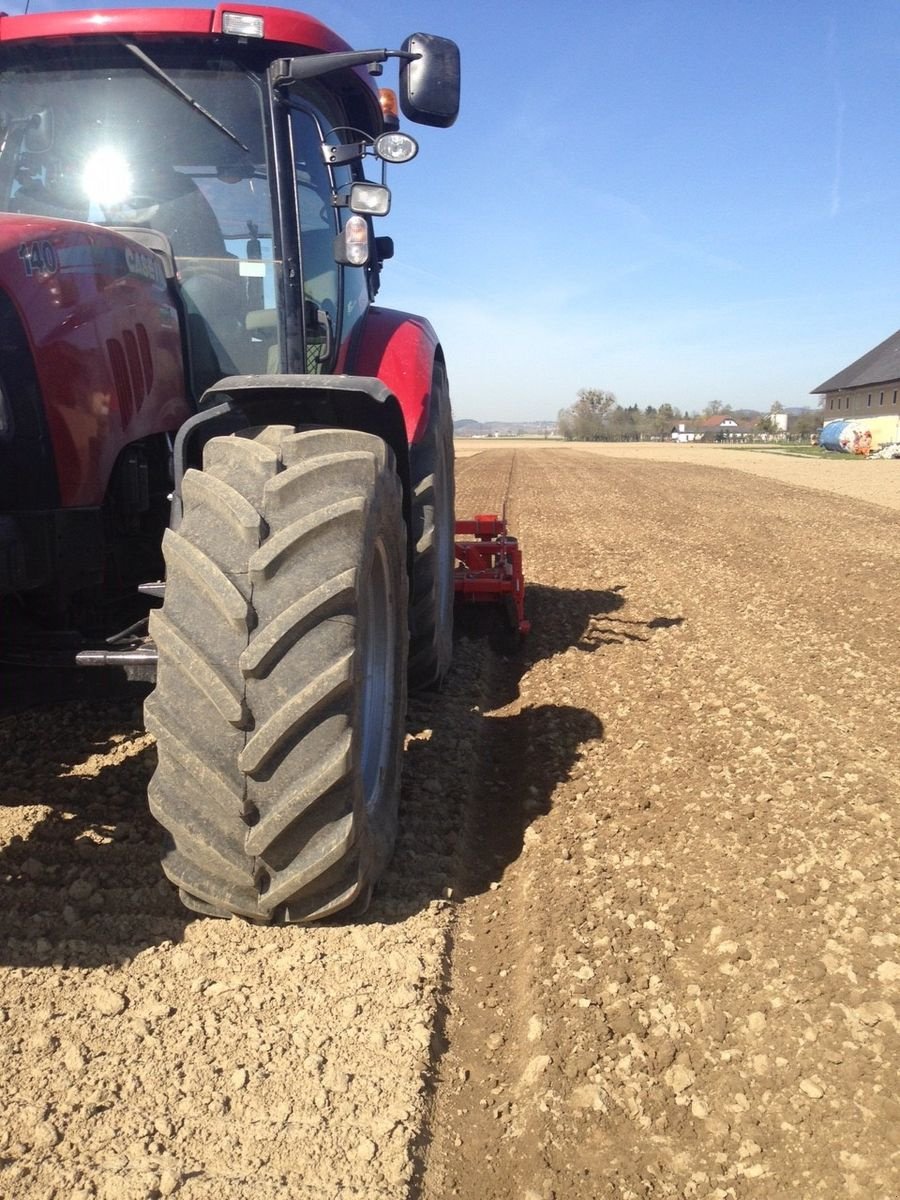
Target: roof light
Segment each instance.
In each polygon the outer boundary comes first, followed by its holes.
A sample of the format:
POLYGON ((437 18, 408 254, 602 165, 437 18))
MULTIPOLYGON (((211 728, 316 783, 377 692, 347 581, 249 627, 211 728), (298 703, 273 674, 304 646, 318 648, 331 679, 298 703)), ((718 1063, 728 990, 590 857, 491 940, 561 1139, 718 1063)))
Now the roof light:
POLYGON ((399 107, 396 93, 391 88, 379 88, 379 99, 385 128, 393 132, 399 128, 399 107))
POLYGON ((222 15, 222 29, 224 33, 236 36, 260 38, 264 37, 264 20, 263 16, 225 11, 222 15))

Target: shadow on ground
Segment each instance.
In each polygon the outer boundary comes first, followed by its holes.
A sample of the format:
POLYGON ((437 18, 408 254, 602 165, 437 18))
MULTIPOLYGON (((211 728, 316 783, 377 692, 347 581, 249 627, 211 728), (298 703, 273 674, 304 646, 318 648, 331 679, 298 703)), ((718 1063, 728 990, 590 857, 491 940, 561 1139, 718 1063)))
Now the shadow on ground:
MULTIPOLYGON (((0 805, 19 807, 23 826, 0 851, 0 962, 10 966, 57 965, 89 967, 126 961, 147 947, 181 939, 186 926, 198 918, 183 908, 159 867, 160 830, 148 812, 146 789, 155 764, 155 749, 142 741, 144 688, 86 672, 62 683, 50 673, 41 680, 4 676, 6 707, 0 709, 0 805)), ((623 641, 642 643, 683 619, 662 615, 645 622, 626 619, 624 589, 594 590, 532 586, 527 597, 533 633, 520 643, 493 609, 463 612, 457 625, 455 662, 443 691, 414 697, 410 703, 398 847, 364 922, 395 922, 438 903, 487 890, 519 855, 529 823, 549 809, 559 784, 571 778, 585 747, 603 738, 603 723, 593 711, 557 703, 518 707, 521 678, 538 662, 574 648, 592 655, 623 641)))
POLYGON ((159 863, 160 832, 147 807, 146 786, 155 764, 155 749, 144 741, 141 708, 146 689, 111 679, 107 691, 96 678, 88 684, 89 701, 77 684, 69 703, 59 703, 59 688, 49 676, 47 693, 31 678, 17 696, 31 706, 0 719, 0 807, 18 808, 19 828, 0 849, 0 962, 12 966, 95 966, 126 961, 151 945, 180 940, 192 915, 182 908, 171 885, 163 878, 159 863))
POLYGON ((513 637, 499 610, 475 605, 458 613, 454 664, 444 692, 412 698, 408 726, 410 732, 401 805, 401 833, 396 857, 376 896, 368 919, 382 922, 400 919, 449 894, 454 900, 486 891, 521 854, 526 830, 535 817, 548 812, 559 785, 573 777, 584 749, 604 737, 603 723, 594 711, 561 703, 519 707, 521 680, 535 664, 574 648, 591 655, 623 642, 646 643, 684 618, 662 614, 641 622, 623 616, 626 600, 622 585, 608 589, 566 589, 536 585, 528 588, 527 603, 533 631, 522 641, 513 637))

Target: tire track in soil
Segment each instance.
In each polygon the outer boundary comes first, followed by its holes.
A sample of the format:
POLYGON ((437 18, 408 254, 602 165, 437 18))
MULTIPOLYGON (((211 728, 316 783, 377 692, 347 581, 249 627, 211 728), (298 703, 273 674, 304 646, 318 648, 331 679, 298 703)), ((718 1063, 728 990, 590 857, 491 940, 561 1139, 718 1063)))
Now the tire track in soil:
MULTIPOLYGON (((505 626, 504 617, 492 608, 458 614, 457 625, 472 630, 485 649, 481 680, 482 717, 473 746, 474 766, 469 786, 454 892, 459 901, 452 971, 455 980, 445 1023, 455 1030, 453 1043, 442 1037, 443 1056, 435 1064, 436 1090, 421 1146, 422 1159, 411 1197, 455 1195, 457 1178, 440 1173, 436 1184, 433 1164, 447 1149, 446 1089, 455 1093, 453 1077, 481 1097, 480 1107, 467 1124, 465 1158, 476 1165, 471 1195, 483 1195, 497 1143, 498 1120, 512 1111, 496 1071, 496 1054, 506 1041, 511 1018, 528 1003, 519 961, 524 947, 503 916, 505 874, 520 859, 532 822, 549 812, 555 789, 577 769, 582 747, 602 740, 603 725, 591 711, 571 705, 522 703, 519 683, 537 656, 552 655, 582 634, 587 614, 580 595, 566 611, 567 596, 557 596, 555 588, 530 587, 529 614, 556 603, 557 608, 542 634, 519 645, 505 626), (464 1014, 454 1010, 462 974, 469 997, 464 1014), (488 976, 483 973, 484 961, 492 964, 488 976), (466 974, 477 974, 472 989, 466 974), (466 1049, 455 1043, 461 1032, 466 1049)), ((529 491, 522 481, 522 461, 513 450, 457 464, 457 513, 506 512, 511 533, 520 534, 518 521, 521 495, 529 491)), ((616 595, 590 593, 592 606, 606 612, 620 606, 616 595)), ((525 469, 531 471, 530 457, 525 455, 525 469)), ((461 1144, 454 1141, 453 1158, 461 1144)))
MULTIPOLYGON (((897 641, 899 548, 894 515, 843 500, 840 526, 821 524, 828 497, 729 471, 605 460, 573 452, 565 461, 522 450, 513 497, 532 603, 533 632, 519 665, 496 660, 478 757, 488 778, 470 792, 445 1033, 418 1189, 423 1200, 584 1200, 650 1197, 774 1200, 830 1195, 892 1196, 900 1192, 892 1144, 899 1113, 892 1082, 898 1035, 894 801, 900 781, 897 641), (542 719, 528 726, 521 717, 543 707, 542 719), (568 741, 554 761, 555 741, 565 731, 568 741)), ((502 471, 503 450, 462 460, 459 511, 477 510, 502 471)))
MULTIPOLYGON (((446 1000, 459 933, 465 943, 473 938, 463 915, 470 900, 494 896, 507 869, 520 857, 530 821, 548 810, 554 787, 568 774, 582 743, 602 735, 602 728, 589 712, 555 704, 523 709, 518 702, 519 683, 528 660, 524 645, 510 630, 505 613, 497 606, 473 606, 457 613, 454 664, 450 680, 454 696, 443 693, 438 701, 442 724, 465 729, 468 767, 450 889, 454 911, 448 936, 444 995, 432 1041, 432 1068, 428 1082, 429 1102, 415 1150, 415 1167, 408 1200, 418 1200, 427 1190, 426 1168, 433 1139, 445 1059, 448 1050, 447 1023, 450 1015, 446 1000), (529 780, 527 803, 522 803, 521 780, 524 772, 529 780), (460 688, 460 670, 467 670, 466 684, 460 688)), ((500 462, 457 465, 457 515, 467 517, 477 513, 506 512, 511 531, 515 522, 519 461, 514 450, 502 456, 500 462)), ((496 1024, 495 1001, 491 996, 479 1012, 469 1017, 476 1045, 490 1041, 496 1024)))

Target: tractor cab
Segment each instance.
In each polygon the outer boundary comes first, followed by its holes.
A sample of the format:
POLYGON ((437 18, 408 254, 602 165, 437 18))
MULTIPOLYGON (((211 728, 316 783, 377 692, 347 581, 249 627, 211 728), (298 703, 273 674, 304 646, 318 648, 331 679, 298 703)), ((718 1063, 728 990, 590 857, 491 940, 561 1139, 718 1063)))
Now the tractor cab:
MULTIPOLYGON (((178 287, 190 390, 195 398, 222 376, 333 372, 374 294, 385 245, 373 237, 372 216, 388 211, 390 196, 383 184, 366 185, 362 161, 368 155, 399 162, 415 153, 413 139, 389 133, 376 90, 362 69, 368 58, 388 57, 386 51, 350 52, 316 22, 290 14, 317 53, 304 53, 277 38, 286 16, 275 11, 217 13, 222 35, 118 33, 0 45, 0 211, 112 227, 146 247, 178 287)), ((405 112, 431 123, 450 123, 454 101, 437 115, 417 105, 416 95, 434 108, 434 66, 446 83, 448 42, 420 37, 421 46, 402 52, 405 112), (410 85, 409 62, 418 70, 410 85)), ((152 261, 138 254, 138 270, 154 270, 152 261)))

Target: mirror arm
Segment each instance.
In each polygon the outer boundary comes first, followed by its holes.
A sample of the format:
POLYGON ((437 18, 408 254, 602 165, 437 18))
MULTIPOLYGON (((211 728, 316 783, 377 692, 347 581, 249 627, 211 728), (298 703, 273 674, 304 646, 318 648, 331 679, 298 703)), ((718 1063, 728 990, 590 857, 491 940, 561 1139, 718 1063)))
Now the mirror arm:
POLYGON ((374 66, 383 62, 390 58, 398 58, 408 62, 421 56, 407 51, 380 50, 355 51, 315 54, 279 60, 275 65, 273 82, 276 87, 299 81, 318 77, 331 72, 357 66, 374 66))

